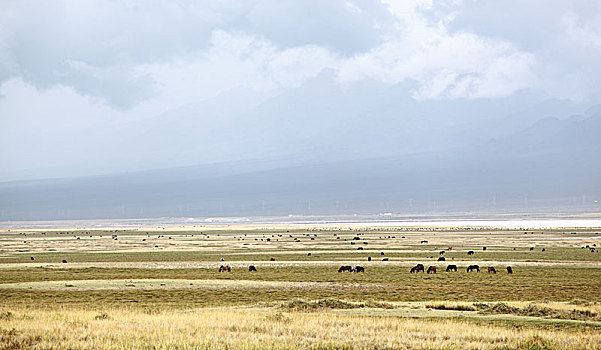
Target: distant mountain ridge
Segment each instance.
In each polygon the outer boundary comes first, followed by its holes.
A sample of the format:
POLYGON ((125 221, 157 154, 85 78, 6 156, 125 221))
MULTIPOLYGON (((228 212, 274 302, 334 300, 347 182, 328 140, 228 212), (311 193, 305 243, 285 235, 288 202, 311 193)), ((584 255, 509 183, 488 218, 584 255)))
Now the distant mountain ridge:
POLYGON ((441 151, 421 152, 375 158, 308 163, 303 160, 302 165, 278 165, 277 161, 233 162, 98 176, 0 183, 0 220, 22 220, 120 218, 171 216, 230 216, 308 214, 334 214, 427 211, 451 211, 538 210, 542 208, 577 209, 599 206, 594 201, 601 201, 601 138, 601 114, 596 109, 583 117, 560 119, 548 118, 537 121, 529 127, 507 137, 441 151))

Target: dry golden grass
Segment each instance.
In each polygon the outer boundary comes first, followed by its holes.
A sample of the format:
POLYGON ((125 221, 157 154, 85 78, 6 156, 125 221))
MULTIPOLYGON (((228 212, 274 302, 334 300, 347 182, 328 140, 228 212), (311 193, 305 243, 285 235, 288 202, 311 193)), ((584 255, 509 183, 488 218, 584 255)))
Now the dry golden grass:
POLYGON ((69 233, 43 230, 0 231, 0 349, 115 349, 119 348, 163 349, 462 349, 601 349, 601 269, 601 254, 580 247, 599 243, 599 229, 528 231, 499 228, 488 229, 435 227, 372 227, 252 225, 176 228, 144 227, 116 229, 68 229, 69 233), (408 266, 419 262, 440 267, 437 275, 409 274, 408 266), (499 274, 466 273, 466 265, 497 266, 499 274), (340 264, 366 266, 365 274, 337 273, 340 264), (217 273, 221 258, 234 269, 231 273, 217 273), (442 271, 447 264, 458 264, 459 272, 447 273, 442 271), (248 273, 248 264, 256 265, 259 272, 248 273), (447 262, 436 262, 442 249, 447 262), (509 264, 515 269, 511 276, 504 270, 509 264), (468 257, 467 250, 477 251, 468 257), (578 297, 581 301, 565 302, 578 297))
POLYGON ((0 349, 112 349, 119 348, 142 349, 292 349, 435 349, 601 349, 601 332, 597 329, 528 327, 497 324, 486 324, 457 319, 420 319, 347 315, 328 312, 310 313, 290 313, 271 308, 221 308, 161 311, 115 308, 99 312, 76 308, 35 309, 15 308, 1 310, 0 349))

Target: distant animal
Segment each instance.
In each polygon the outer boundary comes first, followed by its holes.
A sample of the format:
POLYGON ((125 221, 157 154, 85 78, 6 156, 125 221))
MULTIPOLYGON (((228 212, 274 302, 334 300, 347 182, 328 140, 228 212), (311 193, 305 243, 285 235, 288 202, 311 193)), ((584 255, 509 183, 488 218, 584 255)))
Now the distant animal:
POLYGON ((440 250, 439 255, 441 255, 445 254, 445 251, 441 251, 440 250))
POLYGON ((313 254, 309 252, 307 255, 307 256, 311 256, 313 254))
POLYGON ((423 244, 427 244, 429 242, 427 240, 423 240, 419 243, 423 244))
POLYGON ((532 251, 534 250, 534 247, 530 247, 529 250, 532 251))
POLYGON ((67 263, 67 260, 64 260, 63 258, 62 263, 67 263))
POLYGON ((231 267, 228 265, 222 265, 219 267, 219 271, 220 273, 223 272, 231 272, 231 267))
POLYGON ((222 256, 220 259, 220 261, 224 261, 225 260, 222 256))
POLYGON ((361 247, 358 247, 357 250, 362 250, 365 248, 361 247))
POLYGON ((507 266, 507 273, 509 274, 513 274, 513 270, 512 270, 511 266, 507 266))
POLYGON ((257 272, 257 270, 255 266, 254 265, 250 265, 249 268, 249 272, 257 272))
POLYGON ((488 266, 488 273, 491 273, 496 274, 496 271, 494 267, 490 266, 489 268, 488 266))
POLYGON ((471 251, 471 250, 466 253, 469 255, 473 255, 474 253, 474 251, 471 251))
POLYGON ((370 261, 373 259, 370 257, 368 257, 367 260, 370 261))
POLYGON ((446 260, 445 257, 440 257, 436 260, 439 261, 445 261, 446 260))
POLYGON ((275 257, 271 257, 270 260, 271 261, 276 261, 275 257))
POLYGON ((382 261, 389 261, 389 258, 383 258, 382 261))
POLYGON ((545 252, 547 250, 544 248, 542 248, 542 252, 545 252))
POLYGON ((379 253, 383 256, 384 254, 385 256, 384 252, 379 253))
POLYGON ((35 260, 34 257, 30 257, 31 260, 35 260))
POLYGON ((454 271, 457 272, 457 266, 455 265, 448 265, 446 269, 446 272, 454 271))
POLYGON ((410 273, 416 273, 421 271, 423 273, 425 269, 423 264, 417 264, 417 265, 411 268, 410 273))
POLYGON ((484 251, 486 251, 487 247, 485 246, 481 249, 484 251))
POLYGON ((359 273, 359 272, 364 273, 364 267, 360 266, 356 266, 354 267, 352 272, 359 273))
POLYGON ((429 266, 428 270, 427 271, 428 274, 433 273, 435 274, 436 272, 436 266, 429 266))
POLYGON ((467 269, 467 272, 471 272, 475 270, 475 271, 480 272, 479 266, 477 265, 469 265, 467 269))
POLYGON ((351 272, 352 272, 352 267, 350 266, 342 265, 344 266, 340 266, 340 268, 338 270, 339 273, 342 272, 346 271, 351 272))

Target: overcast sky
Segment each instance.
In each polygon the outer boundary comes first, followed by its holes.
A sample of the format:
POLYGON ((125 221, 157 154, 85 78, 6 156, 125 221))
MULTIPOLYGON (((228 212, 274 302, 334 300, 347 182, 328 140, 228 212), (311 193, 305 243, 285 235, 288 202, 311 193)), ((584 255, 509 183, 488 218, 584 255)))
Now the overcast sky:
MULTIPOLYGON (((0 165, 0 180, 103 173, 103 166, 111 162, 116 153, 126 154, 136 146, 126 141, 141 126, 163 127, 182 108, 218 97, 220 102, 210 112, 195 115, 208 130, 222 118, 213 110, 230 108, 244 100, 246 110, 300 88, 326 73, 330 89, 348 91, 365 83, 404 88, 395 90, 399 99, 411 99, 426 105, 446 101, 492 101, 510 98, 528 90, 537 95, 590 107, 601 100, 601 1, 532 0, 478 1, 374 1, 368 0, 334 1, 313 0, 297 1, 52 1, 0 0, 0 165)), ((189 164, 216 161, 207 154, 229 154, 202 144, 192 154, 189 164)), ((120 159, 110 171, 158 168, 175 164, 143 162, 126 168, 130 158, 120 159)), ((238 111, 228 111, 229 122, 248 115, 238 111)), ((215 126, 218 133, 230 129, 215 126)))

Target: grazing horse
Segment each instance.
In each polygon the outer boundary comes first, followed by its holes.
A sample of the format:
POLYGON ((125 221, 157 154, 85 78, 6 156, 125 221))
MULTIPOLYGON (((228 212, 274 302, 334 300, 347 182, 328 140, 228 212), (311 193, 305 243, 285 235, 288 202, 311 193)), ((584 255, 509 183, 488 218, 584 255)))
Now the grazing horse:
POLYGON ((446 272, 454 271, 457 272, 457 266, 455 265, 448 265, 446 269, 446 272))
POLYGON ((62 263, 67 263, 67 260, 62 260, 62 263))
POLYGON ((425 269, 423 264, 417 264, 417 265, 411 268, 410 273, 416 273, 421 271, 423 273, 425 269))
POLYGON ((360 266, 355 266, 352 270, 352 272, 358 273, 360 272, 364 273, 364 267, 360 266))
POLYGON ((471 250, 466 253, 469 255, 473 255, 474 253, 475 252, 471 250))
POLYGON ((432 273, 436 274, 436 266, 429 266, 429 267, 427 271, 428 274, 432 273))
POLYGON ((383 258, 382 261, 389 261, 389 258, 383 258))
POLYGON ((491 273, 496 274, 496 271, 494 267, 490 266, 489 268, 488 266, 488 271, 489 275, 491 273))
POLYGON ((509 274, 513 274, 513 270, 512 270, 511 266, 507 266, 507 273, 509 274))
POLYGON ((445 257, 440 257, 436 260, 439 261, 445 261, 446 260, 445 257))
POLYGON ((477 265, 469 265, 467 269, 467 272, 471 272, 475 270, 475 271, 480 272, 479 266, 477 265))
POLYGON ((276 261, 275 257, 271 257, 270 260, 271 261, 276 261))
POLYGON ((534 250, 534 247, 530 247, 529 250, 532 251, 534 250))
POLYGON ((231 272, 231 267, 228 265, 222 265, 219 267, 219 271, 220 273, 223 272, 231 272))
POLYGON ((423 240, 419 243, 423 244, 427 244, 429 242, 427 240, 423 240))
POLYGON ((250 265, 248 270, 250 271, 248 272, 257 272, 257 270, 255 266, 254 265, 250 265))
POLYGON ((344 266, 340 266, 340 268, 338 270, 339 273, 342 272, 346 271, 351 272, 352 272, 352 268, 351 266, 347 266, 343 265, 344 266))
POLYGON ((371 261, 372 260, 371 257, 367 257, 369 258, 366 260, 371 261))

